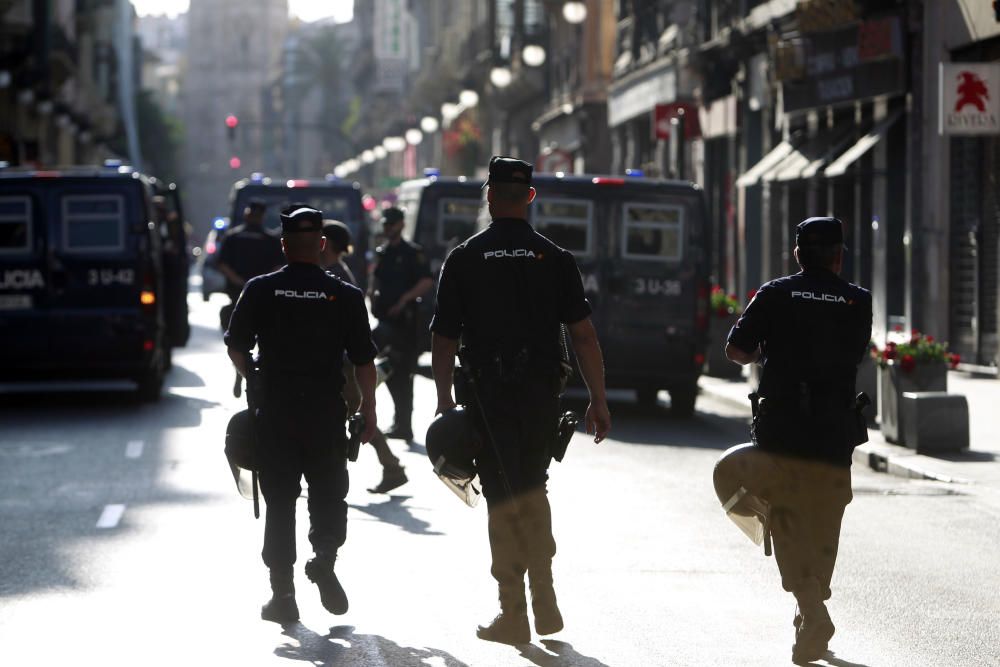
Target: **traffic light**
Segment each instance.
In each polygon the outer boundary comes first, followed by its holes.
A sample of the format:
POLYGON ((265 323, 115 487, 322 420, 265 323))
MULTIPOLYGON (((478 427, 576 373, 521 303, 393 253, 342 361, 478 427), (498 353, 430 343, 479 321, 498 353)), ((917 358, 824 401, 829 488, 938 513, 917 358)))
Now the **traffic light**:
POLYGON ((241 162, 240 157, 234 156, 229 159, 229 165, 231 169, 236 170, 241 167, 241 162))
POLYGON ((229 141, 231 142, 235 140, 236 133, 236 129, 239 123, 238 119, 234 114, 229 114, 225 119, 225 124, 227 128, 227 133, 229 141))

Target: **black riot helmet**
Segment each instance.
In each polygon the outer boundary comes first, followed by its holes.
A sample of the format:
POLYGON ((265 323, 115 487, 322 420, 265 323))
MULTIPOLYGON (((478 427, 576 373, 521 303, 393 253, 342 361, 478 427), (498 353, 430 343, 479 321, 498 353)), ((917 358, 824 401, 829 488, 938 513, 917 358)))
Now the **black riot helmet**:
POLYGON ((256 474, 259 470, 254 444, 255 435, 254 431, 255 425, 253 417, 249 410, 243 410, 233 415, 227 426, 225 440, 225 453, 239 493, 245 498, 252 500, 256 484, 256 474))
POLYGON ((768 488, 773 485, 778 473, 772 455, 752 443, 746 443, 729 448, 722 454, 713 471, 713 483, 718 498, 728 517, 758 546, 764 544, 765 555, 770 555, 770 508, 768 488))
POLYGON ((479 489, 475 461, 480 445, 480 440, 471 416, 463 407, 455 407, 444 412, 437 416, 428 428, 425 440, 427 453, 436 474, 457 496, 470 506, 475 506, 481 493, 479 489))

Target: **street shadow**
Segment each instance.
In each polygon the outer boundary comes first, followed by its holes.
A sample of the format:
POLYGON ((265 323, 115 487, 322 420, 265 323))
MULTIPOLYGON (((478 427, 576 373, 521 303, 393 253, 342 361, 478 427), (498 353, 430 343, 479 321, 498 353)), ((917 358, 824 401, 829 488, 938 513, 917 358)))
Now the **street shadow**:
POLYGON ((431 536, 445 535, 443 533, 430 529, 430 523, 414 516, 404 503, 412 496, 391 495, 387 501, 379 503, 371 503, 367 505, 358 505, 352 504, 348 506, 386 523, 397 526, 407 532, 413 534, 431 536))
POLYGON ((298 642, 298 646, 287 642, 273 650, 276 657, 303 662, 320 667, 343 667, 372 664, 373 657, 378 656, 394 667, 426 667, 431 664, 447 667, 470 667, 445 651, 432 648, 403 646, 381 635, 367 634, 356 634, 354 626, 334 626, 323 636, 300 623, 282 627, 282 634, 298 642))
POLYGON ((820 662, 811 662, 806 664, 816 667, 830 666, 837 667, 868 667, 866 664, 851 662, 846 660, 837 658, 835 654, 831 651, 827 651, 827 653, 822 657, 820 662))
POLYGON ((955 462, 994 462, 998 457, 995 453, 982 451, 970 450, 959 452, 928 453, 929 456, 943 460, 955 462))
POLYGON ((540 642, 547 651, 533 644, 518 645, 517 649, 523 657, 539 667, 610 667, 605 663, 599 660, 582 654, 575 650, 571 644, 562 641, 550 639, 544 639, 540 642))
POLYGON ((165 386, 169 388, 178 387, 204 387, 206 384, 202 377, 196 373, 186 368, 175 363, 172 367, 165 381, 165 386))
POLYGON ((409 451, 425 456, 427 455, 426 445, 412 440, 406 443, 409 451))

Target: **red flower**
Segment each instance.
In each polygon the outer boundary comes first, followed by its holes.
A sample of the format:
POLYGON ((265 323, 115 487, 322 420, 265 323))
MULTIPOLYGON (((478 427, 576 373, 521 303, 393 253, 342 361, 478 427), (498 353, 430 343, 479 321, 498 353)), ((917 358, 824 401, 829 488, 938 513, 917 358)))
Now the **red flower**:
POLYGON ((951 369, 957 368, 957 367, 961 361, 960 355, 956 353, 949 354, 949 361, 951 369))
POLYGON ((933 343, 934 341, 934 337, 930 335, 926 335, 925 338, 926 342, 929 343, 933 343))
POLYGON ((891 347, 887 346, 883 353, 882 352, 883 359, 887 361, 896 359, 897 355, 895 347, 891 347))
POLYGON ((755 290, 750 290, 747 294, 747 299, 748 301, 752 300, 755 296, 757 292, 756 288, 755 290))
POLYGON ((900 366, 903 372, 910 372, 914 369, 916 365, 916 361, 914 357, 909 354, 905 354, 902 358, 900 362, 900 366))
POLYGON ((886 349, 895 352, 897 347, 897 343, 892 341, 890 341, 886 343, 886 349))
POLYGON ((725 307, 719 307, 716 312, 719 317, 726 317, 730 314, 728 309, 725 307))
POLYGON ((712 287, 711 292, 714 294, 719 294, 723 292, 722 286, 716 285, 712 287))
POLYGON ((894 330, 898 332, 904 331, 903 330, 903 325, 899 324, 897 324, 894 326, 894 330))

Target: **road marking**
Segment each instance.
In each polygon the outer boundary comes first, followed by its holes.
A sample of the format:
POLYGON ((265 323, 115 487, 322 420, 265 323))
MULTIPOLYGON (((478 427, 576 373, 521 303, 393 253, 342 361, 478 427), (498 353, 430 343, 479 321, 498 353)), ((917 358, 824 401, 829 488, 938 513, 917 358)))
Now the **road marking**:
POLYGON ((126 458, 136 459, 142 456, 144 444, 142 440, 132 440, 127 443, 126 452, 126 458))
POLYGON ((96 525, 97 528, 105 529, 114 528, 117 526, 125 510, 125 504, 112 504, 105 507, 96 525))

